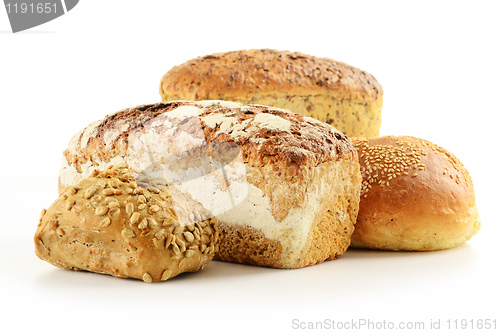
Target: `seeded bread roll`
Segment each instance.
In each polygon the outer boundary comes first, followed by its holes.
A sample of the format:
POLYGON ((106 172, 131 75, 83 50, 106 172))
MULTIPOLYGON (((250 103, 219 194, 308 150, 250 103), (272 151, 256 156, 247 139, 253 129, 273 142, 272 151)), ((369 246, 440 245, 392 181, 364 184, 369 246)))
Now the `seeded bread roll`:
POLYGON ((163 77, 160 84, 160 94, 163 102, 178 100, 208 100, 213 99, 233 101, 248 104, 261 104, 282 108, 326 122, 347 135, 365 137, 378 136, 380 128, 383 93, 382 87, 373 76, 366 72, 343 63, 326 58, 320 58, 296 52, 263 49, 261 50, 248 50, 220 53, 193 59, 171 69, 163 77))
POLYGON ((473 184, 468 172, 460 161, 453 155, 444 149, 428 141, 408 136, 389 136, 369 139, 352 138, 358 151, 363 179, 359 213, 355 230, 352 239, 352 247, 400 251, 429 251, 451 248, 468 240, 477 233, 480 227, 480 220, 476 206, 473 184))
POLYGON ((190 194, 217 218, 220 237, 217 258, 228 261, 280 268, 299 268, 339 257, 348 249, 357 214, 361 178, 356 150, 346 136, 325 123, 278 108, 219 101, 178 101, 137 107, 123 110, 90 125, 75 135, 64 154, 59 181, 61 190, 76 183, 94 170, 124 161, 134 169, 139 169, 157 183, 166 183, 190 194))
POLYGON ((89 177, 66 189, 47 211, 43 211, 34 239, 37 257, 63 269, 83 270, 121 277, 140 279, 146 282, 164 281, 181 273, 202 270, 214 256, 218 236, 213 218, 207 218, 208 214, 201 206, 188 195, 175 193, 175 188, 143 188, 137 185, 132 171, 124 164, 99 172, 95 170, 89 177))

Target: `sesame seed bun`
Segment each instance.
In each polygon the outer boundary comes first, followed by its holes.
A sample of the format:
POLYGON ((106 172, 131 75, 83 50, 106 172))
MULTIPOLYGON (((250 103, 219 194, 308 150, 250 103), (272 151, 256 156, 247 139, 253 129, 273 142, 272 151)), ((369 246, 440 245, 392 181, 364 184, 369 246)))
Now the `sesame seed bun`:
POLYGON ((376 138, 352 138, 358 152, 363 179, 359 213, 350 247, 402 251, 428 251, 446 249, 456 246, 468 240, 477 233, 480 227, 479 215, 476 207, 473 184, 469 174, 462 163, 452 154, 444 149, 428 141, 408 136, 387 136, 376 138))

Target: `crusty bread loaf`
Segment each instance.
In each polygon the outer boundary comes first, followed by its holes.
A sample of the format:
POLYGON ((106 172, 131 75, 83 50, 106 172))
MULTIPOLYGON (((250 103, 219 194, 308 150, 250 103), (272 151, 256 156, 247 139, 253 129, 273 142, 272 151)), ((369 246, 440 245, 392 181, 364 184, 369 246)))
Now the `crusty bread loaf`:
POLYGON ((450 248, 470 239, 480 229, 480 221, 475 202, 473 183, 463 164, 453 155, 444 149, 428 141, 407 136, 389 136, 377 138, 352 138, 358 152, 363 179, 358 219, 352 239, 352 247, 402 251, 426 251, 450 248))
POLYGON ((203 207, 188 195, 177 193, 175 188, 143 188, 136 183, 134 173, 125 165, 119 165, 100 172, 96 170, 87 178, 66 189, 47 211, 43 211, 34 239, 37 256, 60 268, 89 271, 123 277, 141 279, 146 282, 154 282, 166 280, 184 272, 196 271, 204 268, 214 255, 218 235, 214 221, 203 207))
POLYGON ((373 76, 366 72, 338 61, 306 55, 302 53, 264 49, 262 50, 248 50, 220 53, 193 59, 171 69, 163 77, 160 84, 160 94, 163 102, 178 100, 207 100, 214 99, 234 101, 246 104, 261 104, 282 108, 326 122, 347 135, 365 137, 378 136, 380 128, 383 93, 382 87, 373 76))
POLYGON ((61 191, 86 177, 95 169, 105 169, 108 165, 124 162, 158 184, 163 183, 178 187, 180 191, 188 192, 217 218, 220 236, 217 259, 281 268, 297 268, 340 257, 348 247, 357 214, 361 178, 356 150, 346 136, 325 123, 278 108, 218 101, 199 102, 179 101, 137 107, 120 111, 90 125, 74 136, 64 154, 59 181, 61 191))

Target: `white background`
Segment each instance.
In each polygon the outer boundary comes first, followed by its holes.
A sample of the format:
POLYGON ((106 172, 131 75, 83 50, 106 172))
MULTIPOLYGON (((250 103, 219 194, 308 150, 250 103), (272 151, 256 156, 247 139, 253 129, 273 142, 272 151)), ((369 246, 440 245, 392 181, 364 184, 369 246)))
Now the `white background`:
POLYGON ((243 1, 85 1, 62 17, 22 33, 12 34, 4 7, 0 7, 0 169, 0 295, 4 310, 0 311, 0 328, 35 329, 39 332, 78 331, 192 331, 196 330, 290 332, 306 322, 368 320, 375 322, 424 322, 428 331, 431 322, 440 321, 441 331, 447 331, 447 319, 495 319, 500 329, 498 273, 498 186, 498 124, 500 86, 499 9, 495 1, 454 2, 344 1, 243 1), (56 184, 61 154, 74 133, 91 122, 126 107, 160 101, 158 90, 160 78, 171 67, 198 56, 217 52, 253 48, 274 48, 333 58, 363 69, 374 75, 385 89, 382 134, 411 135, 424 138, 448 149, 466 165, 473 179, 483 228, 470 242, 449 250, 429 253, 401 253, 349 250, 341 259, 298 270, 278 270, 212 261, 205 271, 180 276, 165 283, 151 284, 95 274, 60 270, 36 258, 32 239, 41 209, 48 207, 57 196, 56 184))

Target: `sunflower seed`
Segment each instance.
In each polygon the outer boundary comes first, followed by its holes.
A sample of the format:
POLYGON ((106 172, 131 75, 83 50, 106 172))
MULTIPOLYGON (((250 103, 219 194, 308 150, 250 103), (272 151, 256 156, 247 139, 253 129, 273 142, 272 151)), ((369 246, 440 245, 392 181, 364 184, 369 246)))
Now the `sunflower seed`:
POLYGON ((160 229, 159 231, 155 233, 155 237, 159 239, 161 239, 165 237, 165 229, 160 229))
POLYGON ((138 228, 143 229, 144 229, 148 226, 148 222, 146 218, 143 218, 141 222, 139 223, 138 228))
POLYGON ((184 252, 186 248, 185 242, 180 239, 181 238, 176 238, 175 243, 176 241, 176 243, 180 248, 181 252, 184 252))
POLYGON ((146 208, 148 206, 145 204, 141 204, 138 206, 138 210, 142 210, 146 208))
POLYGON ((103 219, 100 224, 101 224, 102 227, 106 227, 110 225, 111 221, 112 220, 108 217, 107 217, 103 219))
POLYGON ((158 228, 158 223, 152 218, 148 218, 148 224, 149 228, 154 229, 158 228))
POLYGON ((175 243, 173 244, 172 245, 172 249, 175 254, 180 254, 181 252, 178 245, 175 243))
POLYGON ((200 249, 201 252, 204 253, 207 247, 206 244, 201 244, 200 249))
POLYGON ((112 201, 114 202, 110 202, 108 205, 108 206, 110 209, 117 208, 121 205, 116 201, 112 201))
POLYGON ((118 188, 120 185, 120 181, 118 179, 114 178, 109 181, 110 186, 114 188, 118 188))
POLYGON ((155 205, 151 205, 149 209, 149 210, 151 213, 155 213, 159 211, 160 209, 160 207, 158 205, 154 204, 155 205))
POLYGON ((102 206, 98 207, 95 211, 95 213, 97 216, 101 216, 105 215, 108 211, 108 207, 104 206, 102 206))
POLYGON ((195 253, 196 252, 190 249, 188 250, 186 250, 184 254, 186 258, 192 257, 195 253))
POLYGON ((137 223, 139 220, 141 215, 139 214, 141 213, 136 212, 131 215, 130 222, 133 224, 137 223))
POLYGON ((172 274, 172 271, 170 269, 166 269, 163 273, 161 277, 161 281, 165 281, 169 279, 172 274))
POLYGON ((134 207, 133 203, 128 203, 126 206, 126 212, 130 217, 134 212, 134 207))
POLYGON ((98 195, 96 196, 94 196, 90 199, 94 202, 98 202, 102 200, 102 196, 98 195))
POLYGON ((194 240, 194 236, 191 232, 187 231, 183 233, 184 237, 185 238, 187 242, 193 242, 194 240))
POLYGON ((166 249, 171 245, 174 238, 174 235, 170 234, 168 234, 166 238, 166 242, 165 247, 166 249))
POLYGON ((172 208, 170 208, 166 211, 175 219, 177 219, 177 215, 174 209, 172 208))
POLYGON ((76 188, 72 186, 73 187, 69 187, 66 193, 70 195, 75 195, 77 193, 78 189, 79 188, 76 188))
POLYGON ((172 219, 168 218, 167 219, 163 221, 162 225, 165 226, 172 226, 176 221, 172 219))
POLYGON ((147 201, 144 195, 139 195, 138 197, 138 201, 141 203, 146 203, 147 201))
POLYGON ((125 228, 122 231, 122 236, 125 238, 131 238, 135 237, 135 234, 131 229, 125 228))
POLYGON ((67 211, 71 210, 74 205, 75 205, 76 201, 74 199, 70 199, 66 202, 65 206, 66 210, 69 210, 67 211))
POLYGON ((213 233, 212 229, 208 226, 203 229, 204 233, 208 234, 206 235, 211 235, 213 233))
POLYGON ((110 196, 115 194, 115 190, 111 188, 107 188, 103 190, 103 194, 107 196, 110 196))
POLYGON ((152 282, 152 278, 150 274, 148 273, 144 273, 143 278, 142 276, 143 281, 147 283, 151 283, 152 282))
POLYGON ((199 212, 198 211, 194 211, 195 222, 196 221, 202 221, 202 218, 199 212))

